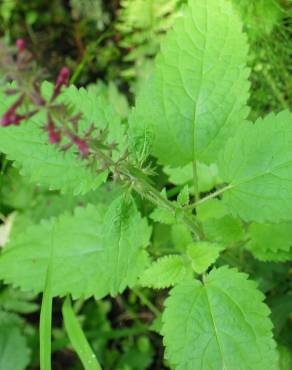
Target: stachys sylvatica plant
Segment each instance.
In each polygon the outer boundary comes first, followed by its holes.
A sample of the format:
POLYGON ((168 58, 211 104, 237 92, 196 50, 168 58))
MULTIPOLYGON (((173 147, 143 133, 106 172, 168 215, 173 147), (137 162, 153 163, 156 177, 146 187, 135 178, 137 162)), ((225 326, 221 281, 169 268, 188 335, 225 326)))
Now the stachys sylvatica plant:
POLYGON ((115 297, 127 288, 170 289, 164 305, 160 330, 165 348, 165 357, 169 368, 185 370, 273 370, 279 368, 277 350, 265 297, 245 272, 241 257, 248 253, 262 261, 290 261, 292 256, 292 114, 287 111, 269 115, 254 122, 248 121, 249 73, 247 66, 248 45, 239 20, 228 0, 189 0, 162 43, 152 75, 143 86, 126 123, 108 102, 93 89, 79 89, 69 84, 69 70, 64 66, 55 83, 40 82, 43 78, 23 40, 18 40, 15 48, 0 47, 0 68, 5 77, 0 103, 1 122, 0 149, 31 182, 44 188, 78 196, 99 190, 107 180, 118 188, 110 204, 89 202, 76 207, 75 211, 29 226, 25 232, 12 237, 0 255, 0 279, 24 290, 43 294, 40 322, 40 360, 42 369, 50 369, 50 328, 53 297, 64 297, 63 316, 68 335, 86 369, 100 369, 101 365, 92 352, 72 309, 70 299, 102 298, 108 295, 115 297), (176 247, 166 252, 152 253, 152 228, 156 223, 167 224, 176 237, 176 247), (187 178, 187 186, 181 186, 175 198, 155 184, 155 162, 178 185, 182 177, 187 178), (152 204, 153 210, 142 214, 143 202, 152 204), (234 258, 230 264, 226 257, 231 251, 234 258))

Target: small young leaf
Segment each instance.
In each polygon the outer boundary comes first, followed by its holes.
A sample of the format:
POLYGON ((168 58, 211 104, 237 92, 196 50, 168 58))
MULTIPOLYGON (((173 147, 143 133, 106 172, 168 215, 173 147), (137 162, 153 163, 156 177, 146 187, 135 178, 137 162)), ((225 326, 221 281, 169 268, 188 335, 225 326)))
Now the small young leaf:
POLYGON ((203 242, 198 242, 188 246, 187 250, 187 254, 190 258, 192 262, 193 269, 196 273, 201 274, 207 270, 210 266, 212 264, 216 261, 220 253, 224 248, 221 244, 206 242, 201 241, 203 242))
POLYGON ((229 185, 222 199, 234 215, 238 215, 246 221, 267 222, 273 222, 288 221, 292 219, 292 200, 291 196, 292 186, 292 127, 291 123, 292 115, 287 110, 276 115, 272 113, 263 119, 259 119, 254 125, 246 123, 240 126, 235 136, 229 140, 219 160, 220 177, 229 185))
POLYGON ((248 369, 257 370, 277 370, 277 356, 274 342, 272 338, 272 324, 268 318, 269 310, 263 302, 263 294, 256 289, 256 284, 252 281, 247 279, 247 275, 228 268, 223 267, 211 272, 205 280, 204 284, 197 280, 184 281, 172 289, 169 298, 165 301, 166 308, 163 314, 163 327, 162 332, 166 349, 166 356, 174 368, 186 370, 232 369, 244 370, 248 369))
POLYGON ((189 204, 190 198, 189 187, 186 185, 179 194, 177 200, 177 201, 181 206, 185 206, 189 204))
POLYGON ((191 270, 187 267, 183 257, 176 255, 172 255, 168 256, 162 257, 156 261, 151 264, 151 266, 146 269, 140 278, 140 284, 143 286, 157 289, 161 289, 173 286, 187 277, 191 277, 191 270))

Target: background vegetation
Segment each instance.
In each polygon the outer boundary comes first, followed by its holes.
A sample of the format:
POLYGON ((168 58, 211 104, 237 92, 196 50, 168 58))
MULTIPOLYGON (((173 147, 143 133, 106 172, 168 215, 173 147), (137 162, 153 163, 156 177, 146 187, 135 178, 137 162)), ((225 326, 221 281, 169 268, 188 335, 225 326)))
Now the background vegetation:
MULTIPOLYGON (((153 61, 165 32, 172 24, 185 0, 1 0, 0 5, 0 33, 8 45, 13 44, 17 38, 24 38, 47 79, 55 79, 61 67, 67 65, 72 72, 71 82, 79 86, 90 86, 97 89, 110 101, 122 118, 126 120, 133 97, 151 70, 153 61)), ((160 312, 166 292, 151 293, 137 289, 114 298, 97 302, 93 299, 75 302, 74 309, 78 313, 87 337, 105 369, 158 369, 169 368, 163 361, 163 346, 158 332, 160 325, 160 312)), ((234 0, 234 4, 241 16, 250 42, 251 94, 251 118, 262 116, 271 111, 277 112, 286 108, 292 108, 292 44, 292 2, 288 0, 234 0)), ((0 246, 4 246, 8 234, 19 233, 29 225, 62 213, 65 209, 69 212, 77 205, 88 201, 109 203, 112 193, 109 187, 83 197, 75 198, 42 190, 26 182, 5 157, 1 155, 0 170, 0 214, 2 221, 0 228, 0 246)), ((39 369, 38 348, 38 327, 40 298, 3 285, 0 289, 0 370, 39 369)), ((271 309, 275 335, 280 345, 282 370, 292 369, 291 353, 287 349, 292 347, 292 300, 291 265, 260 262, 247 255, 242 260, 242 269, 252 275, 268 298, 267 302, 271 309)), ((61 320, 61 301, 55 300, 53 320, 53 369, 82 369, 81 364, 71 348, 61 320)), ((170 226, 154 222, 154 234, 151 248, 158 253, 176 244, 177 232, 170 232, 170 226)), ((156 182, 175 196, 180 185, 166 176, 157 168, 156 182)), ((231 253, 227 258, 231 266, 233 257, 231 253)), ((144 212, 149 213, 151 209, 144 205, 144 212)))

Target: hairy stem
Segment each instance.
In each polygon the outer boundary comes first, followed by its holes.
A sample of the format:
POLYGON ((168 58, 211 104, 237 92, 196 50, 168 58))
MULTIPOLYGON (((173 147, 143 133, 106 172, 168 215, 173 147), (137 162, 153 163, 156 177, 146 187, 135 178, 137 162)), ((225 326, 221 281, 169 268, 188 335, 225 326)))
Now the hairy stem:
POLYGON ((185 209, 170 201, 166 198, 155 188, 147 181, 147 177, 141 172, 137 169, 128 164, 124 165, 119 167, 118 171, 128 179, 132 185, 134 190, 140 195, 159 207, 164 208, 171 212, 175 215, 180 213, 180 218, 182 222, 186 224, 190 231, 200 239, 204 237, 201 229, 199 225, 192 215, 185 209))

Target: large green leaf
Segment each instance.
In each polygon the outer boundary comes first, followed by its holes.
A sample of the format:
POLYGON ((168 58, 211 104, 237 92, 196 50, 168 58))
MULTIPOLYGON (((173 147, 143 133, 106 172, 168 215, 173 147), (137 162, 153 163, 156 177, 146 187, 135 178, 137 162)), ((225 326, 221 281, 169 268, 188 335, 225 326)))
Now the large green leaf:
POLYGON ((263 221, 275 222, 291 220, 292 216, 292 127, 292 114, 287 111, 283 111, 277 115, 271 114, 264 119, 260 119, 254 124, 243 124, 238 130, 236 134, 228 143, 219 160, 220 177, 229 185, 223 197, 224 202, 232 212, 247 221, 265 222, 263 221))
POLYGON ((97 89, 91 88, 87 89, 83 88, 78 89, 72 85, 64 91, 63 95, 61 96, 63 101, 72 107, 76 114, 80 111, 83 115, 84 119, 80 122, 83 129, 87 129, 89 124, 93 124, 97 129, 108 129, 108 134, 106 140, 110 143, 114 142, 118 144, 122 147, 124 139, 124 127, 121 123, 121 118, 111 105, 102 92, 97 89))
POLYGON ((136 149, 139 151, 143 150, 143 137, 148 142, 150 134, 153 138, 153 144, 152 151, 164 165, 179 166, 185 165, 195 159, 211 162, 215 160, 219 150, 226 139, 231 135, 238 123, 245 119, 248 113, 246 106, 248 95, 249 84, 247 79, 249 73, 245 66, 247 59, 247 47, 246 38, 242 31, 241 23, 232 9, 232 5, 227 0, 189 0, 189 4, 184 10, 183 15, 177 18, 173 29, 168 34, 161 47, 161 51, 157 58, 154 72, 151 78, 147 81, 138 98, 130 119, 132 141, 138 143, 136 149))
POLYGON ((74 153, 70 152, 64 153, 60 152, 55 146, 48 144, 47 135, 30 122, 24 124, 20 127, 11 127, 1 128, 0 143, 0 150, 7 155, 8 159, 15 161, 17 166, 21 168, 21 174, 30 178, 31 181, 37 184, 43 185, 51 189, 60 189, 64 192, 71 192, 75 194, 84 193, 99 186, 106 178, 106 174, 98 175, 89 169, 84 161, 77 158, 74 153))
MULTIPOLYGON (((65 152, 61 152, 56 146, 49 144, 47 134, 42 128, 46 123, 46 116, 43 111, 19 126, 1 127, 0 142, 0 151, 6 154, 8 158, 14 161, 17 167, 20 167, 22 175, 27 176, 31 182, 42 185, 50 189, 57 189, 67 193, 82 194, 96 188, 108 177, 106 172, 98 175, 94 169, 89 167, 86 161, 80 159, 73 148, 65 152)), ((81 132, 85 130, 92 124, 101 129, 109 129, 108 142, 116 142, 120 144, 120 150, 123 145, 123 128, 120 122, 120 118, 106 102, 104 98, 100 97, 93 91, 88 91, 84 89, 76 89, 73 85, 62 94, 61 100, 74 107, 74 112, 80 112, 84 115, 80 123, 81 132)), ((3 91, 0 95, 0 117, 11 103, 11 98, 3 97, 3 91)), ((44 83, 42 87, 44 96, 50 96, 50 92, 52 85, 48 83, 44 83)), ((116 157, 118 152, 113 152, 116 157)))
POLYGON ((150 231, 146 221, 142 219, 132 199, 127 196, 121 196, 113 202, 107 211, 105 207, 99 206, 90 206, 76 209, 75 215, 64 215, 60 217, 29 228, 26 233, 20 235, 9 243, 0 258, 0 278, 25 290, 44 291, 45 278, 50 258, 51 249, 53 248, 52 261, 52 294, 56 296, 70 293, 75 297, 87 297, 94 295, 99 298, 109 294, 115 295, 122 291, 128 286, 134 285, 138 276, 144 269, 147 259, 147 254, 144 248, 148 243, 150 231))
POLYGON ((268 318, 269 310, 266 305, 262 303, 263 294, 258 291, 254 282, 247 280, 247 275, 228 268, 224 267, 212 271, 205 279, 204 284, 197 280, 191 280, 183 282, 171 290, 170 296, 166 301, 166 307, 163 317, 164 325, 162 331, 166 348, 166 356, 175 369, 184 370, 216 370, 220 369, 229 370, 277 370, 277 357, 275 349, 275 344, 272 338, 272 324, 268 318))

